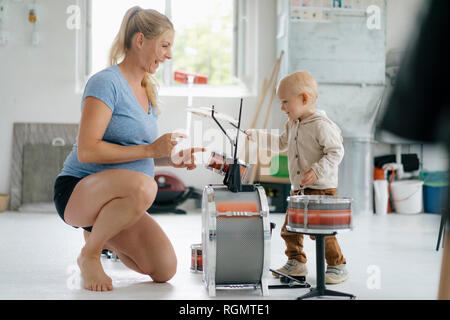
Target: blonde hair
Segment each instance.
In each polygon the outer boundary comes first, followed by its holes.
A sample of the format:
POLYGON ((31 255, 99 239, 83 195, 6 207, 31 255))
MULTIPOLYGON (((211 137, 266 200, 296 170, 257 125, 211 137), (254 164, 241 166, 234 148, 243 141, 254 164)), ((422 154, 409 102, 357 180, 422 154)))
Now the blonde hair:
POLYGON ((306 71, 297 71, 283 78, 280 82, 278 86, 277 92, 283 91, 286 95, 299 95, 305 92, 312 99, 312 103, 316 101, 318 97, 318 86, 316 81, 310 73, 306 71))
MULTIPOLYGON (((125 57, 127 53, 131 48, 133 36, 137 33, 143 33, 146 39, 152 40, 157 38, 169 30, 174 30, 172 22, 164 15, 153 9, 142 9, 138 5, 127 10, 124 17, 119 31, 112 45, 109 56, 109 62, 111 66, 120 63, 125 57)), ((159 85, 151 74, 146 73, 141 83, 145 89, 152 106, 159 115, 160 111, 157 101, 157 96, 155 88, 159 85)))

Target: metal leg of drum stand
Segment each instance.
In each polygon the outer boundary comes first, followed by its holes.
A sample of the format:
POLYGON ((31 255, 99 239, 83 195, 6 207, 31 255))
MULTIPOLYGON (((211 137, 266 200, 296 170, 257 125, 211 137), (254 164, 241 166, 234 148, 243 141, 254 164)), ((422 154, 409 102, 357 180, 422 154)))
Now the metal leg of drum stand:
POLYGON ((215 297, 216 295, 216 288, 215 281, 211 281, 211 282, 208 286, 208 292, 210 297, 215 297))
POLYGON ((262 279, 261 282, 261 292, 262 296, 269 296, 269 291, 268 280, 266 279, 262 279))
POLYGON ((326 289, 325 282, 325 247, 324 249, 325 237, 328 235, 322 235, 314 235, 316 240, 316 270, 317 284, 316 288, 310 289, 310 292, 304 295, 297 298, 297 300, 301 300, 314 297, 325 296, 341 296, 348 297, 354 300, 355 296, 354 295, 335 291, 326 289))

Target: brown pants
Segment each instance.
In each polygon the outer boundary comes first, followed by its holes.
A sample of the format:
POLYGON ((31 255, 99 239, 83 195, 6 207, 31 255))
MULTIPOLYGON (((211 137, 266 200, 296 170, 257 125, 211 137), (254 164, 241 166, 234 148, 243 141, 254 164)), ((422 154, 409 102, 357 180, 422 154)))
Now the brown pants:
MULTIPOLYGON (((289 259, 293 258, 303 263, 307 262, 306 256, 303 250, 303 235, 301 234, 293 233, 286 230, 287 220, 288 215, 286 213, 285 221, 281 231, 281 236, 284 240, 287 246, 285 253, 289 259)), ((336 236, 325 237, 325 256, 327 264, 331 266, 334 266, 346 263, 337 240, 336 236)), ((304 189, 304 195, 326 195, 337 196, 337 189, 313 190, 315 189, 304 189)), ((299 191, 291 191, 291 195, 296 195, 299 191)), ((316 239, 312 236, 310 236, 311 239, 316 239)))

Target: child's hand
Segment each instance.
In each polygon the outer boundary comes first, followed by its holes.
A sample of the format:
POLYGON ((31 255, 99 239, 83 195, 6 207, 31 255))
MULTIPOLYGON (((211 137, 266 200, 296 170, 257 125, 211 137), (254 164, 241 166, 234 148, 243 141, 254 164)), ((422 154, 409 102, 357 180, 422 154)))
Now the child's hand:
POLYGON ((257 140, 257 131, 253 129, 249 129, 244 131, 247 135, 247 139, 253 142, 256 142, 257 140))
POLYGON ((303 172, 303 178, 300 185, 305 186, 312 184, 318 180, 318 178, 317 176, 311 168, 303 172))

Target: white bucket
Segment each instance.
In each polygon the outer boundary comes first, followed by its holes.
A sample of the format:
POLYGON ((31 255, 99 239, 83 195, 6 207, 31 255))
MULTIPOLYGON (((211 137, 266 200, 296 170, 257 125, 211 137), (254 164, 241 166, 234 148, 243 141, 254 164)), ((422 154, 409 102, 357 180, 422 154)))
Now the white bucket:
POLYGON ((375 213, 378 215, 385 215, 387 214, 388 206, 388 184, 387 180, 374 180, 374 187, 375 209, 375 213))
POLYGON ((423 193, 422 191, 423 181, 417 180, 407 180, 403 181, 396 181, 391 184, 391 188, 392 198, 394 202, 395 210, 397 213, 408 214, 416 214, 422 212, 423 206, 423 193))

